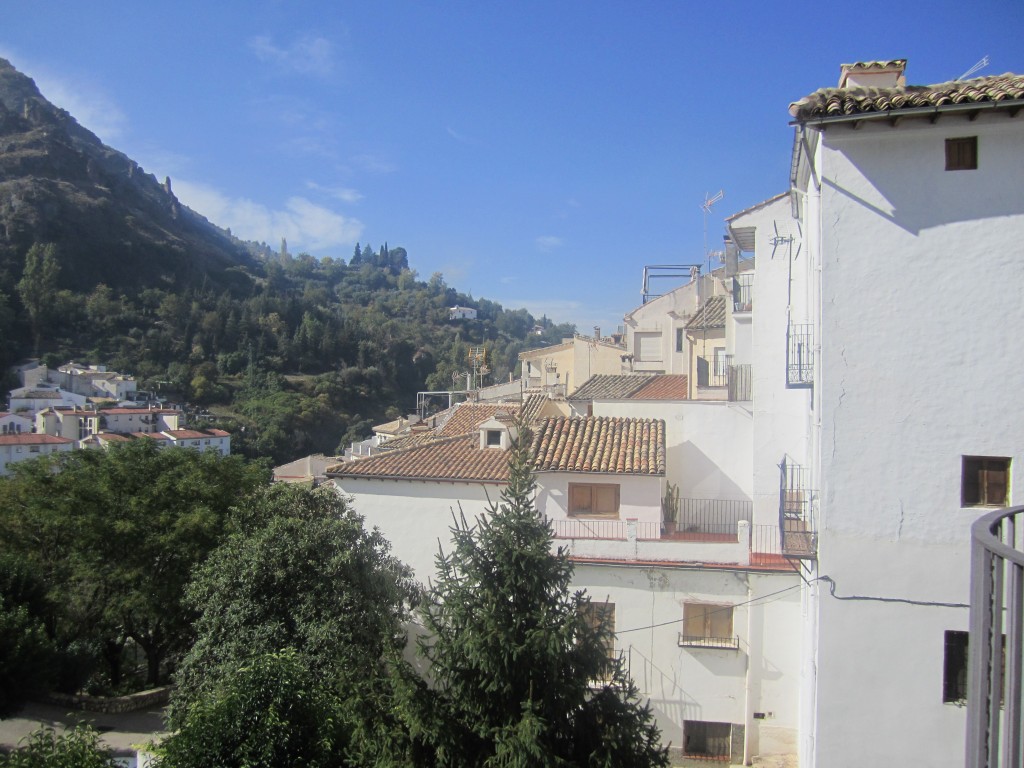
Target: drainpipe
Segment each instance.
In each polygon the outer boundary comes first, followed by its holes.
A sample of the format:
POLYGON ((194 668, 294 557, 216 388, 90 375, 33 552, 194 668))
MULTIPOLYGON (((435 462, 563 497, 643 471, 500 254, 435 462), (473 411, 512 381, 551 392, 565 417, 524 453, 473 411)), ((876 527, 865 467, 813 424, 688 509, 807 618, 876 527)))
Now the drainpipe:
POLYGON ((748 588, 747 593, 747 654, 744 691, 744 734, 743 765, 748 766, 752 765, 752 743, 754 723, 753 714, 754 703, 752 699, 752 667, 753 635, 752 616, 756 607, 752 604, 753 596, 753 589, 749 573, 747 579, 748 588))

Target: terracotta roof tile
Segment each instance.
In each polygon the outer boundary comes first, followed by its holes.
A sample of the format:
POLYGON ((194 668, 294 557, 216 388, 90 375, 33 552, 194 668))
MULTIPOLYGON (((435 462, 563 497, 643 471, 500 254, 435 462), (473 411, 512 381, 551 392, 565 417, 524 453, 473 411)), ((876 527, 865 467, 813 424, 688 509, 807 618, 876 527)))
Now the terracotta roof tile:
POLYGON ((0 446, 7 445, 35 445, 66 444, 75 442, 74 440, 67 438, 44 434, 28 433, 23 433, 9 434, 0 435, 0 446))
POLYGON ((664 424, 663 420, 609 417, 561 418, 546 419, 535 434, 532 449, 534 455, 533 466, 536 471, 559 471, 662 475, 665 471, 665 443, 664 424))
POLYGON ((726 310, 725 297, 720 295, 710 297, 706 300, 686 325, 686 329, 705 328, 721 328, 725 326, 726 310))
POLYGON ((500 413, 505 413, 511 415, 517 415, 521 407, 519 403, 475 403, 463 402, 453 407, 436 432, 443 437, 448 437, 467 434, 474 431, 482 423, 500 413))
POLYGON ((629 399, 646 400, 679 400, 688 399, 688 376, 664 374, 658 376, 631 395, 629 399))
POLYGON ((790 113, 798 122, 831 117, 837 118, 874 113, 888 113, 906 109, 934 107, 940 108, 964 105, 996 104, 1024 99, 1024 75, 1007 74, 921 86, 899 86, 887 88, 854 87, 821 89, 791 104, 790 113))
POLYGON ((651 381, 654 374, 634 373, 621 375, 595 375, 585 381, 568 399, 573 400, 613 399, 628 398, 651 381))
POLYGON ((434 431, 423 431, 421 432, 413 432, 409 434, 389 440, 380 445, 377 450, 380 452, 399 450, 415 446, 423 445, 435 442, 441 439, 434 431))
POLYGON ((388 451, 357 461, 343 463, 327 470, 329 475, 343 477, 357 477, 389 479, 439 480, 473 482, 508 482, 508 453, 500 449, 479 447, 478 437, 475 433, 435 441, 429 444, 396 451, 388 451))

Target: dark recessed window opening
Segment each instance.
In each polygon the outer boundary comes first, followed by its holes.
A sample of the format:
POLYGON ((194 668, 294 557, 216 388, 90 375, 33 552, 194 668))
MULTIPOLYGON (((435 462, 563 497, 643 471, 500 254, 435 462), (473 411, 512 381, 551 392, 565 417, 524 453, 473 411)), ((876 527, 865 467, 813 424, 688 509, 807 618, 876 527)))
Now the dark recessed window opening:
POLYGON ((502 432, 499 430, 487 430, 486 435, 486 445, 489 447, 501 447, 501 440, 502 432))
POLYGON ((977 136, 970 137, 952 138, 945 140, 945 146, 946 170, 972 170, 978 168, 977 136))
POLYGON ((964 631, 950 631, 945 631, 944 654, 943 703, 965 704, 967 697, 967 669, 968 647, 968 633, 964 631))
POLYGON ((1000 507, 1007 506, 1011 459, 1002 457, 989 457, 963 456, 962 461, 962 494, 961 505, 965 507, 984 506, 1000 507))

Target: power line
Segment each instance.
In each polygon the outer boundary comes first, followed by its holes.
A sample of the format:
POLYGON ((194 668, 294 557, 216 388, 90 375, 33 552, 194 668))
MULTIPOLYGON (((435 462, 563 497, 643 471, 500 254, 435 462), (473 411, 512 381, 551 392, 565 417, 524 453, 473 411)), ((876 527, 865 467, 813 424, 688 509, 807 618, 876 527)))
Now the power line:
MULTIPOLYGON (((707 611, 705 615, 710 615, 719 612, 730 611, 738 607, 751 604, 800 588, 800 583, 787 588, 753 598, 743 602, 721 607, 711 611, 707 611)), ((685 619, 681 618, 655 624, 616 631, 616 634, 625 634, 631 632, 644 630, 681 623, 685 619)))

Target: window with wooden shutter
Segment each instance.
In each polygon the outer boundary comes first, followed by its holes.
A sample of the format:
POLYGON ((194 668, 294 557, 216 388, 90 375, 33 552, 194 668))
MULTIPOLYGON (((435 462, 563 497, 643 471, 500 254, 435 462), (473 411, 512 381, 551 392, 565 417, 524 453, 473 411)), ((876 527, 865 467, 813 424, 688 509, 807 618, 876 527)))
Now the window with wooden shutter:
POLYGON ((729 605, 704 603, 685 603, 683 607, 683 628, 679 638, 679 646, 735 649, 739 642, 733 633, 733 606, 729 605))
POLYGON ((962 461, 961 503, 963 507, 986 506, 1002 507, 1008 504, 1009 477, 1011 459, 1003 457, 991 457, 963 456, 962 461))
POLYGON ((618 517, 619 511, 619 486, 615 484, 593 484, 569 483, 569 507, 568 511, 570 515, 583 516, 618 517))
POLYGON ((973 170, 978 168, 978 155, 977 136, 968 137, 950 138, 945 140, 945 150, 946 170, 973 170))

